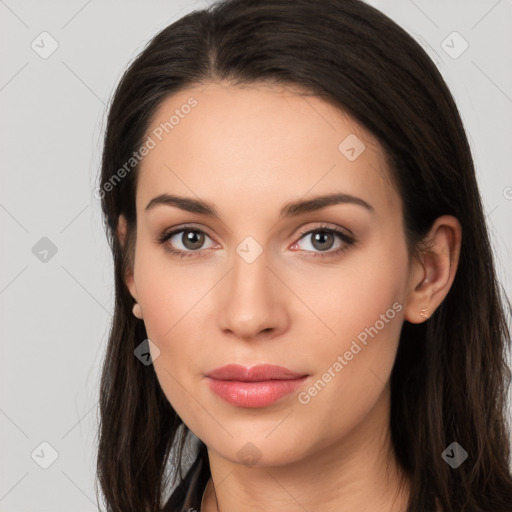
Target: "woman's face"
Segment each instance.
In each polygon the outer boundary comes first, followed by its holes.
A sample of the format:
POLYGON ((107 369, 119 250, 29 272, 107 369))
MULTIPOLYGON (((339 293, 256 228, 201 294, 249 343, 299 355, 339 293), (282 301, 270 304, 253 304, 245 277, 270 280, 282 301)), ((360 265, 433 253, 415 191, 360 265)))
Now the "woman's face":
POLYGON ((154 352, 154 368, 165 395, 184 422, 209 448, 230 461, 262 465, 279 465, 296 461, 336 445, 355 446, 354 440, 378 433, 388 424, 389 381, 411 285, 400 198, 390 182, 382 147, 355 121, 318 97, 297 95, 289 90, 267 86, 239 87, 215 84, 185 90, 162 102, 147 133, 149 150, 141 162, 136 196, 137 228, 133 275, 126 279, 131 292, 140 305, 149 340, 160 350, 154 352), (263 364, 280 365, 304 377, 291 383, 216 384, 227 393, 223 397, 211 389, 210 371, 233 362, 246 367, 263 364), (215 214, 184 209, 174 202, 151 201, 166 194, 210 205, 215 214), (339 198, 318 208, 310 200, 339 193, 339 198), (284 395, 273 394, 276 389, 288 389, 284 395), (174 231, 162 244, 157 240, 174 231))

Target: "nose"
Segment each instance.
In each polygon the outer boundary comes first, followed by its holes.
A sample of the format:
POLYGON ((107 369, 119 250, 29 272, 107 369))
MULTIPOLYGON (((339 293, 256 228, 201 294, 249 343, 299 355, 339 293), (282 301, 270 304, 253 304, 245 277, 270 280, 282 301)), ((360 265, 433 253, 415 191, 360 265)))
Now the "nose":
POLYGON ((289 321, 287 302, 290 298, 286 288, 276 276, 276 271, 269 268, 265 252, 254 261, 249 263, 239 256, 235 255, 232 269, 223 281, 221 289, 221 299, 218 304, 218 310, 219 326, 224 333, 229 333, 240 339, 249 340, 263 337, 267 338, 274 337, 288 329, 289 321))

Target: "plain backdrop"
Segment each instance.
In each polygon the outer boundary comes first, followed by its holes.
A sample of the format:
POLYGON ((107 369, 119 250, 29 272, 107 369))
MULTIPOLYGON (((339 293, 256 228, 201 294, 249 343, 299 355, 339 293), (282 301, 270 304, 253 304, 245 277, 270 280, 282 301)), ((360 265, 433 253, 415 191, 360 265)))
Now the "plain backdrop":
MULTIPOLYGON (((125 68, 159 30, 191 11, 206 6, 206 2, 184 0, 162 1, 66 0, 48 2, 0 0, 1 187, 0 192, 1 254, 0 294, 1 308, 1 394, 0 425, 1 437, 0 512, 88 512, 97 510, 94 490, 96 418, 100 369, 113 308, 113 268, 101 218, 99 201, 93 196, 99 170, 106 105, 125 68)), ((510 0, 374 0, 369 2, 395 20, 421 44, 440 69, 454 95, 467 130, 474 156, 501 282, 512 297, 511 260, 512 238, 512 4, 510 0)))

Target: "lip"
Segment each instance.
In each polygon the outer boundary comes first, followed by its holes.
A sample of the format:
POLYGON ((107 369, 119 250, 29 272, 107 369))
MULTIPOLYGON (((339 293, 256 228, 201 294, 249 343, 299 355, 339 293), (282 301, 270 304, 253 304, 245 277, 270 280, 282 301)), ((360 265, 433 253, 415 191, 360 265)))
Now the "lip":
POLYGON ((217 368, 206 375, 207 382, 211 390, 230 404, 241 407, 250 408, 266 407, 292 392, 304 383, 308 375, 295 372, 280 366, 264 364, 253 366, 249 368, 238 364, 231 364, 217 368))
POLYGON ((237 364, 229 364, 213 370, 206 375, 209 377, 217 380, 232 381, 255 382, 273 380, 292 380, 307 375, 303 373, 298 373, 281 366, 266 364, 260 364, 249 367, 237 364))

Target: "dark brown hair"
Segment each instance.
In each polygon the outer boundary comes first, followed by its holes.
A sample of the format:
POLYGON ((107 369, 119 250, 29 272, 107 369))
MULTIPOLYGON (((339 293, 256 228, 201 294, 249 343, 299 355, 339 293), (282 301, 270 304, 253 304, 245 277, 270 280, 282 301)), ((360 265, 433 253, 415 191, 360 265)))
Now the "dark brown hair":
MULTIPOLYGON (((505 317, 511 306, 500 292, 468 140, 454 100, 434 63, 410 35, 378 10, 358 0, 226 0, 184 16, 157 34, 124 73, 109 107, 100 180, 101 202, 115 269, 115 309, 101 378, 99 439, 97 465, 98 478, 109 512, 150 512, 160 510, 168 481, 163 477, 172 446, 175 450, 179 479, 183 479, 181 449, 188 430, 163 394, 152 365, 144 366, 134 355, 134 349, 147 338, 144 323, 131 315, 133 300, 122 277, 132 261, 136 221, 135 197, 138 166, 108 188, 116 174, 143 142, 149 121, 165 98, 188 87, 222 80, 232 84, 292 84, 323 98, 354 118, 379 139, 389 160, 391 176, 402 197, 407 241, 413 252, 438 216, 449 214, 459 218, 463 233, 459 267, 450 291, 432 317, 422 325, 404 322, 391 379, 391 442, 401 468, 412 478, 412 493, 408 512, 433 511, 436 496, 444 512, 512 511, 512 479, 510 471, 509 425, 506 415, 507 394, 511 373, 506 361, 511 338, 505 317), (454 440, 468 452, 468 459, 456 469, 451 468, 440 455, 454 440), (124 250, 115 234, 120 213, 128 220, 128 238, 124 250)), ((203 443, 196 457, 208 457, 203 443)))

